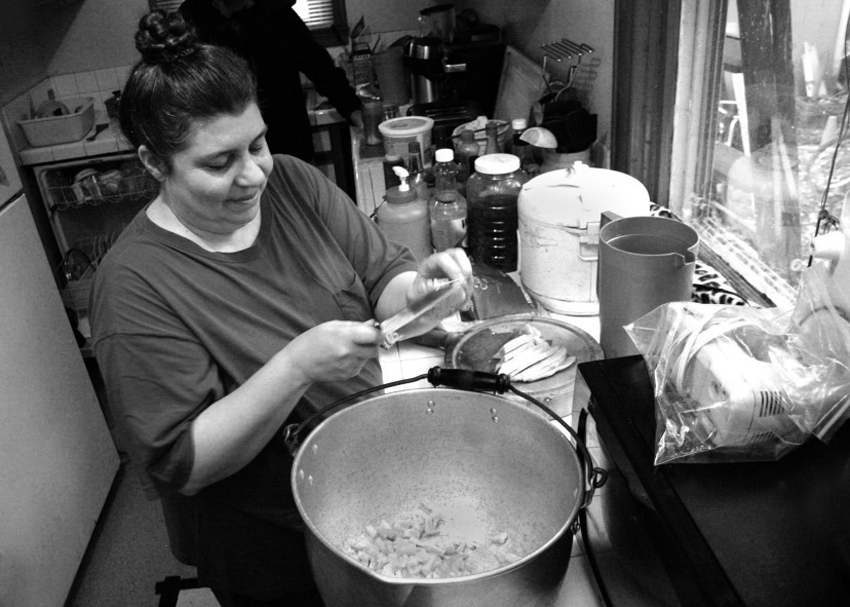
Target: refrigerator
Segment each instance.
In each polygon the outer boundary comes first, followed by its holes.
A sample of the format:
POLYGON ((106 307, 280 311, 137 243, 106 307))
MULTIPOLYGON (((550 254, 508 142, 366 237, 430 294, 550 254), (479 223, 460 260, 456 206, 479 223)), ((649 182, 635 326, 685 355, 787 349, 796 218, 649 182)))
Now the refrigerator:
POLYGON ((119 469, 119 458, 45 254, 4 133, 0 128, 0 572, 0 606, 31 607, 63 607, 119 469))

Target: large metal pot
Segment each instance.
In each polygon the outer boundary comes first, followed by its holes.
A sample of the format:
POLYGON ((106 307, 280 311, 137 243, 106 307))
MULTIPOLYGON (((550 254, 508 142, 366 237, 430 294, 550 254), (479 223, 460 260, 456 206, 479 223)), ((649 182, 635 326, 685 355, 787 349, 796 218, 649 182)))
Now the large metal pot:
POLYGON ((590 491, 585 489, 586 472, 570 439, 530 405, 490 394, 445 388, 422 388, 382 394, 350 406, 326 419, 304 440, 295 457, 292 482, 297 507, 306 525, 308 550, 316 582, 328 607, 410 606, 473 607, 551 605, 568 567, 573 534, 571 528, 590 491), (343 546, 363 533, 366 526, 416 509, 420 503, 451 516, 473 516, 470 525, 506 531, 519 560, 496 569, 464 577, 434 579, 385 577, 371 570, 344 552, 343 546))

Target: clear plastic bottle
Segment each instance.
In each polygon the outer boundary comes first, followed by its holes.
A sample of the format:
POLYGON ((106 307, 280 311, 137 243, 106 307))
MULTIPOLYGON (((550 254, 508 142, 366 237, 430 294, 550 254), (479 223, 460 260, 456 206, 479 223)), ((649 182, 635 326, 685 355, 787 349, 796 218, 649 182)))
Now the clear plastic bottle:
POLYGON ((513 130, 513 144, 512 153, 520 159, 520 167, 530 178, 540 174, 541 168, 534 155, 533 146, 525 141, 521 140, 521 135, 527 128, 527 120, 523 118, 512 119, 511 125, 513 130))
POLYGON ((473 260, 510 273, 517 269, 518 253, 517 231, 518 221, 517 199, 522 186, 530 179, 521 171, 519 158, 511 154, 492 154, 479 157, 475 163, 475 172, 470 178, 467 185, 468 221, 468 242, 473 260))
POLYGON ((474 132, 470 129, 463 129, 460 134, 460 140, 457 145, 456 154, 460 169, 458 175, 458 190, 462 195, 466 195, 466 183, 474 171, 474 162, 478 158, 480 151, 480 147, 475 138, 474 132))
POLYGON ((433 172, 435 177, 435 191, 429 203, 431 239, 435 251, 439 252, 451 248, 463 246, 466 235, 466 221, 467 211, 465 198, 459 193, 456 186, 459 167, 454 161, 454 155, 453 150, 445 148, 436 150, 433 172))
POLYGON ((409 185, 414 188, 418 196, 424 200, 428 200, 428 187, 426 171, 424 163, 421 145, 418 141, 413 141, 408 143, 408 160, 407 169, 409 173, 409 185))
POLYGON ((485 128, 486 140, 485 155, 502 153, 503 151, 498 139, 498 133, 499 123, 491 120, 486 123, 485 128))
POLYGON ((385 203, 378 208, 376 214, 377 222, 388 238, 411 249, 417 259, 420 263, 432 253, 428 206, 428 201, 419 197, 415 189, 408 184, 408 171, 401 167, 394 167, 394 171, 400 178, 400 185, 387 190, 385 196, 385 203))

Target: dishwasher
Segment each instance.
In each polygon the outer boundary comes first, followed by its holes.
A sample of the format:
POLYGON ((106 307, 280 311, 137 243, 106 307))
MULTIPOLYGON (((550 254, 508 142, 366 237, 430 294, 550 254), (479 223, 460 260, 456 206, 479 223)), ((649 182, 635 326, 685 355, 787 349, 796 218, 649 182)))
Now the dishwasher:
POLYGON ((34 173, 55 239, 62 255, 62 262, 56 273, 64 304, 77 334, 78 343, 84 356, 90 357, 90 327, 88 321, 88 296, 98 265, 120 234, 138 212, 157 195, 159 184, 145 169, 134 152, 126 152, 104 156, 49 163, 34 167, 34 173))

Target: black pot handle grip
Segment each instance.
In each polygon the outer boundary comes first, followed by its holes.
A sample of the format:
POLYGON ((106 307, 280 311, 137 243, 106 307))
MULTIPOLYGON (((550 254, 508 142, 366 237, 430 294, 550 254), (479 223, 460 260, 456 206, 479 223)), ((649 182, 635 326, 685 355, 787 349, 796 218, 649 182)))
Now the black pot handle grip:
POLYGON ((446 369, 438 366, 430 368, 427 375, 428 382, 435 386, 442 385, 449 387, 469 391, 492 392, 503 394, 510 389, 510 378, 506 375, 500 375, 479 371, 463 369, 446 369))

